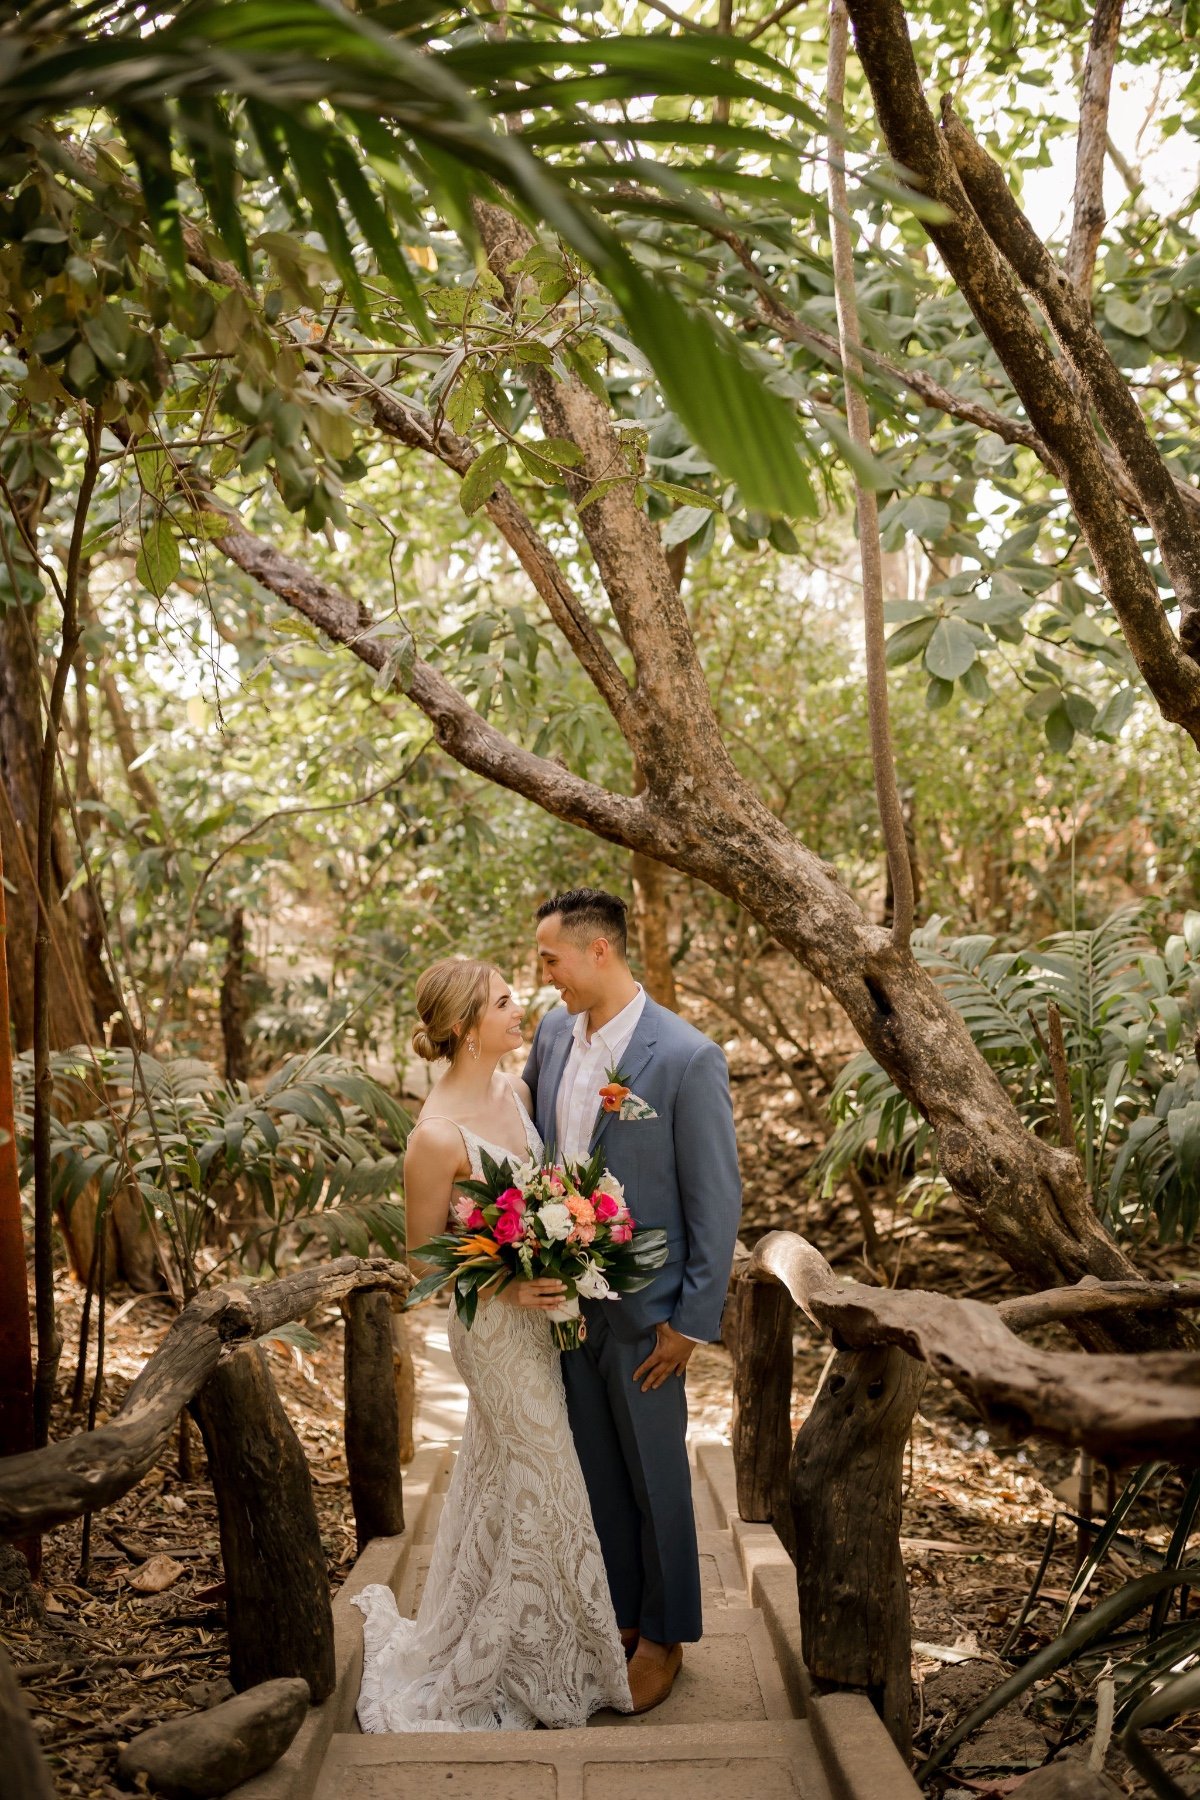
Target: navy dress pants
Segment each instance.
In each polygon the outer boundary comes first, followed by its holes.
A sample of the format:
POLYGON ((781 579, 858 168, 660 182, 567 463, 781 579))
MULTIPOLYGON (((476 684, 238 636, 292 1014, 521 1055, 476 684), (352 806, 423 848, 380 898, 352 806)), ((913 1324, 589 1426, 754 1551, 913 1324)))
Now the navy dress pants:
POLYGON ((697 1641, 702 1635, 700 1576, 686 1441, 687 1407, 684 1378, 672 1375, 652 1392, 643 1393, 632 1375, 655 1346, 653 1327, 630 1343, 614 1336, 602 1302, 586 1307, 588 1336, 578 1349, 564 1353, 562 1363, 569 1418, 589 1496, 619 1628, 636 1628, 651 1641, 664 1644, 697 1641))

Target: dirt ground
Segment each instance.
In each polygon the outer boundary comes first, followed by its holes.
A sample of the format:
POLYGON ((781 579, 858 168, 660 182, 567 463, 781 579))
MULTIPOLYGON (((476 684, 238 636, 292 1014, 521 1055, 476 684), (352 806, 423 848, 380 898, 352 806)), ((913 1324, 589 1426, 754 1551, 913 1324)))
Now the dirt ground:
MULTIPOLYGON (((176 1441, 145 1482, 92 1522, 90 1570, 81 1577, 81 1525, 65 1525, 46 1538, 44 1587, 30 1590, 12 1559, 0 1565, 0 1634, 16 1666, 62 1796, 115 1797, 115 1753, 129 1737, 170 1715, 211 1703, 227 1672, 215 1510, 195 1432, 182 1462, 176 1441)), ((916 1738, 919 1755, 1015 1665, 1055 1633, 1075 1564, 1076 1527, 1062 1515, 1076 1507, 1074 1458, 1042 1443, 1008 1446, 994 1442, 957 1393, 931 1378, 918 1417, 908 1462, 903 1528, 913 1618, 916 1738), (1058 1535, 1037 1602, 1006 1663, 1000 1651, 1028 1592, 1056 1512, 1058 1535)), ((818 1135, 798 1118, 795 1092, 734 1046, 734 1090, 742 1130, 746 1242, 777 1225, 802 1230, 845 1274, 861 1273, 862 1228, 848 1194, 824 1203, 803 1179, 818 1147, 818 1135)), ((342 1444, 342 1330, 336 1309, 308 1322, 321 1347, 310 1354, 279 1345, 270 1349, 274 1378, 308 1455, 332 1585, 340 1583, 354 1559, 354 1536, 342 1444)), ((958 1799, 1007 1795, 1060 1747, 1087 1759, 1096 1727, 1088 1685, 1064 1677, 1043 1683, 972 1738, 932 1789, 958 1799)), ((991 1300, 1012 1289, 1009 1277, 949 1203, 923 1224, 876 1209, 888 1279, 991 1300)), ((127 1387, 163 1336, 173 1314, 164 1300, 116 1291, 108 1302, 107 1386, 101 1420, 116 1410, 127 1387)), ((1141 1550, 1165 1546, 1180 1484, 1166 1477, 1152 1483, 1126 1527, 1128 1537, 1093 1585, 1100 1595, 1142 1569, 1141 1550)), ((731 1364, 722 1346, 703 1346, 694 1356, 688 1388, 694 1427, 705 1436, 729 1436, 731 1364)), ((1181 1728, 1152 1735, 1184 1794, 1200 1794, 1200 1732, 1181 1728)), ((829 1352, 803 1320, 795 1341, 795 1420, 805 1417, 829 1352)), ((66 1276, 60 1284, 64 1392, 70 1390, 81 1293, 66 1276)), ((1115 1793, 1147 1794, 1118 1751, 1110 1749, 1104 1764, 1115 1793)), ((1185 1273, 1182 1254, 1154 1259, 1160 1272, 1185 1273)), ((56 1437, 79 1428, 63 1407, 53 1423, 56 1437)))

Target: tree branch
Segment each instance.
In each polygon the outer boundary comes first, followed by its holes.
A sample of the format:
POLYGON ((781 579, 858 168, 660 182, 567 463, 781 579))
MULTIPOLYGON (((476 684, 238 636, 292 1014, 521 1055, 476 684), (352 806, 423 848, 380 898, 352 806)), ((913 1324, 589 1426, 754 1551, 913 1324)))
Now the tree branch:
MULTIPOLYGON (((627 477, 583 508, 580 521, 623 638, 634 657, 640 706, 639 756, 654 787, 690 777, 696 763, 724 771, 730 766, 695 649, 688 618, 656 529, 634 496, 625 450, 612 426, 608 407, 574 375, 560 381, 550 369, 533 364, 526 374, 546 435, 567 438, 583 452, 580 467, 565 471, 564 482, 577 508, 594 484, 615 476, 627 477), (686 723, 687 739, 679 730, 686 723)), ((498 206, 476 202, 475 212, 491 266, 513 301, 519 281, 509 270, 534 242, 523 225, 498 206)))
POLYGON ((1183 650, 1169 627, 1152 575, 1143 558, 1109 475, 1094 431, 1030 314, 1020 289, 974 211, 927 104, 899 0, 848 0, 859 54, 871 86, 879 119, 892 157, 915 176, 926 195, 944 209, 943 217, 925 224, 950 273, 996 353, 1058 471, 1087 542, 1100 583, 1119 620, 1128 645, 1165 719, 1181 725, 1200 745, 1200 669, 1183 650))
MULTIPOLYGON (((905 824, 897 783, 889 709, 884 618, 884 586, 877 496, 854 470, 862 585, 868 714, 875 789, 893 895, 892 939, 898 949, 907 950, 913 926, 915 895, 905 824)), ((861 385, 860 337, 845 169, 844 132, 844 96, 848 27, 844 0, 831 0, 827 87, 829 207, 835 296, 846 409, 851 442, 869 456, 871 443, 870 416, 861 385)))
MULTIPOLYGON (((634 742, 641 726, 635 695, 553 554, 506 485, 500 482, 483 508, 511 549, 583 668, 609 709, 627 742, 634 742)), ((362 372, 347 365, 347 372, 330 385, 355 402, 367 400, 376 426, 392 439, 433 456, 461 477, 466 473, 479 452, 443 422, 439 426, 427 411, 368 380, 362 372)))
POLYGON ((1099 0, 1093 19, 1081 93, 1072 226, 1066 257, 1066 277, 1090 303, 1096 257, 1105 221, 1103 182, 1112 76, 1119 39, 1123 0, 1099 0))
MULTIPOLYGON (((946 387, 920 368, 897 364, 860 341, 856 349, 866 369, 896 386, 908 389, 923 405, 997 435, 1008 444, 1031 449, 1057 478, 1058 468, 1038 433, 1027 423, 946 387)), ((709 226, 710 235, 732 248, 758 294, 756 309, 761 320, 791 342, 810 348, 827 358, 835 368, 841 366, 838 340, 797 316, 757 267, 748 246, 735 232, 709 226)), ((1112 448, 1104 443, 1100 451, 1123 504, 1139 517, 1144 517, 1142 504, 1112 448)), ((1200 491, 1181 478, 1173 476, 1180 502, 1200 519, 1200 491)))
POLYGON ((1164 564, 1181 609, 1181 641, 1191 657, 1200 658, 1200 525, 1183 508, 1173 479, 1150 434, 1134 394, 1116 366, 1092 318, 1090 296, 1081 294, 1051 257, 1013 197, 998 163, 983 149, 960 118, 943 103, 944 136, 974 209, 993 242, 1037 301, 1064 352, 1080 378, 1140 500, 1142 510, 1157 539, 1164 564))
MULTIPOLYGON (((438 744, 463 766, 527 798, 559 818, 629 848, 649 846, 655 837, 640 800, 612 793, 576 776, 554 760, 535 755, 514 743, 482 717, 435 668, 417 656, 407 672, 398 671, 394 684, 429 717, 438 744)), ((378 673, 386 668, 397 641, 379 631, 379 624, 365 607, 280 550, 248 530, 192 473, 181 472, 180 480, 192 504, 224 519, 229 527, 211 540, 234 564, 378 673)))

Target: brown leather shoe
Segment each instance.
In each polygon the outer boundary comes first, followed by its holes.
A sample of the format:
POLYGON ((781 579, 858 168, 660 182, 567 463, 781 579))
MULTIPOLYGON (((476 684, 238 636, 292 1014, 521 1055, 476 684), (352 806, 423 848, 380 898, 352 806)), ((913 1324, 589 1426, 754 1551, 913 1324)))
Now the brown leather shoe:
POLYGON ((666 1657, 653 1656, 639 1650, 631 1658, 628 1665, 628 1678, 634 1713, 639 1715, 659 1705, 669 1697, 682 1663, 682 1644, 665 1646, 666 1657))
POLYGON ((619 1634, 627 1662, 636 1651, 640 1638, 640 1628, 619 1628, 619 1634))

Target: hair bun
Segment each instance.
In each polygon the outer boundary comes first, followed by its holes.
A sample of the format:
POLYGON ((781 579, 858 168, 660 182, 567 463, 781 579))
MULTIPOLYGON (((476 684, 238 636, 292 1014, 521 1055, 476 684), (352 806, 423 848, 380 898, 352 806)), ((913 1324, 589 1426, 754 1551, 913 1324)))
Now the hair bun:
POLYGON ((411 1036, 411 1047, 416 1055, 426 1061, 436 1061, 445 1054, 434 1042, 424 1024, 418 1024, 414 1029, 411 1036))

